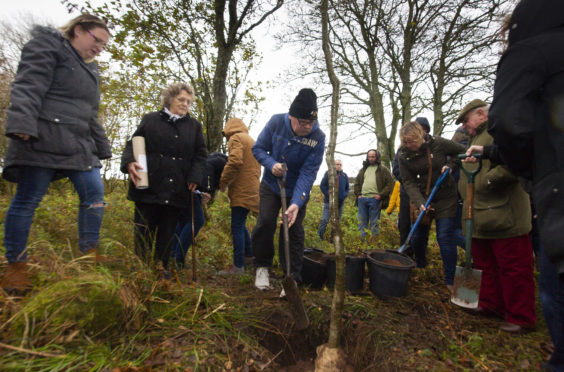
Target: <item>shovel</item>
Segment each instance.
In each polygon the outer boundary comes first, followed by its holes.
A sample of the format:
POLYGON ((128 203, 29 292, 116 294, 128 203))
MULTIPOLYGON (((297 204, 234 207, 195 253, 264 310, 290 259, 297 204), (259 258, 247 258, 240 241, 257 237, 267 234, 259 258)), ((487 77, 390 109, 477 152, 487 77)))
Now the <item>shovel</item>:
POLYGON ((285 185, 286 170, 286 166, 284 163, 284 174, 282 179, 278 179, 281 197, 283 223, 284 245, 284 250, 286 265, 286 274, 282 284, 293 316, 296 322, 295 326, 297 330, 303 330, 309 327, 309 319, 299 293, 297 284, 290 274, 291 267, 290 264, 289 237, 288 217, 285 213, 287 208, 285 185))
MULTIPOLYGON (((409 233, 404 243, 397 251, 399 253, 404 253, 409 247, 411 238, 418 225, 426 212, 427 211, 421 211, 418 216, 409 233)), ((427 200, 424 205, 426 210, 431 202, 438 189, 438 188, 450 172, 450 169, 447 169, 438 179, 433 188, 427 200)))
MULTIPOLYGON (((478 159, 478 166, 475 170, 470 171, 461 166, 462 171, 465 173, 468 181, 467 190, 467 208, 465 220, 466 220, 466 234, 465 239, 466 260, 463 267, 459 266, 456 267, 455 277, 453 287, 453 292, 451 298, 451 302, 461 307, 470 309, 474 309, 478 307, 482 273, 481 270, 472 269, 472 261, 471 248, 473 225, 474 178, 474 176, 479 172, 482 166, 480 155, 474 154, 472 156, 478 159)), ((465 154, 459 154, 458 159, 464 159, 468 156, 465 154)))

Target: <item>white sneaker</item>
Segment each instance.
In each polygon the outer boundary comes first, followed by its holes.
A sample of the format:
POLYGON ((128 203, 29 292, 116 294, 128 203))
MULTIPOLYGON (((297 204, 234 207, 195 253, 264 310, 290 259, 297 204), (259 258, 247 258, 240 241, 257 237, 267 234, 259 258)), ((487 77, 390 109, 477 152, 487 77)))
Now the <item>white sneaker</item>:
POLYGON ((281 299, 285 299, 286 298, 286 294, 284 288, 282 288, 282 291, 281 291, 279 296, 281 299))
POLYGON ((257 288, 260 290, 265 290, 270 288, 268 267, 258 267, 256 271, 255 286, 257 288))

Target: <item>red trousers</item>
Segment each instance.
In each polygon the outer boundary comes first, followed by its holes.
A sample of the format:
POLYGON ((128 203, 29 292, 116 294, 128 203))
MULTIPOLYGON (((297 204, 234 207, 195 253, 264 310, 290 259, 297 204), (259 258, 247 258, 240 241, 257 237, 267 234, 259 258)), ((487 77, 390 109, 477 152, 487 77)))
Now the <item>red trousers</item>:
POLYGON ((482 279, 479 300, 479 307, 501 314, 505 314, 505 321, 524 326, 533 326, 536 321, 535 298, 535 284, 533 270, 533 253, 528 234, 515 237, 500 239, 472 239, 472 253, 475 268, 482 270, 482 279))

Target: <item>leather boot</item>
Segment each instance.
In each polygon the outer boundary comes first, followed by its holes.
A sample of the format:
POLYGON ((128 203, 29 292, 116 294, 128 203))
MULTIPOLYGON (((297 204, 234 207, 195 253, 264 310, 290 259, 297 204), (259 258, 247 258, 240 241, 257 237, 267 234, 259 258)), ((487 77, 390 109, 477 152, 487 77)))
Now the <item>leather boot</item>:
POLYGON ((9 263, 7 268, 1 280, 1 285, 4 290, 10 294, 23 295, 32 288, 32 284, 29 278, 28 273, 27 262, 15 262, 13 263, 9 263))
POLYGON ((99 254, 97 249, 95 248, 91 248, 84 253, 84 256, 92 256, 94 259, 95 263, 107 263, 113 261, 110 259, 106 256, 99 254))

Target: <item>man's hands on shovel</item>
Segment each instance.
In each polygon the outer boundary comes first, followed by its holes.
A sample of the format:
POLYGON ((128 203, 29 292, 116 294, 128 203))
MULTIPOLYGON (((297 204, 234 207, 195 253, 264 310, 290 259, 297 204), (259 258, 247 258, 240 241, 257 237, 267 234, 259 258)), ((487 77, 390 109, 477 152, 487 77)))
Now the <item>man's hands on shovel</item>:
MULTIPOLYGON (((295 204, 291 204, 287 209, 285 212, 286 217, 287 215, 288 223, 288 227, 291 227, 295 221, 296 220, 299 209, 299 207, 295 204)), ((281 222, 279 223, 282 223, 282 219, 281 222)))
MULTIPOLYGON (((273 175, 279 178, 281 182, 281 188, 285 186, 287 167, 285 163, 277 163, 272 167, 271 171, 273 175)), ((284 212, 287 217, 288 224, 288 228, 291 227, 296 220, 299 209, 299 206, 295 204, 291 204, 284 212)), ((280 224, 283 223, 281 214, 280 216, 280 224)))

